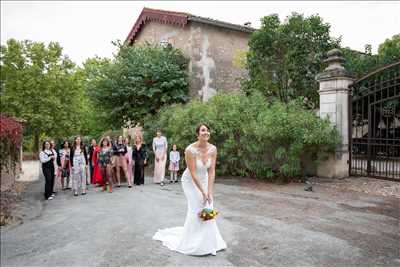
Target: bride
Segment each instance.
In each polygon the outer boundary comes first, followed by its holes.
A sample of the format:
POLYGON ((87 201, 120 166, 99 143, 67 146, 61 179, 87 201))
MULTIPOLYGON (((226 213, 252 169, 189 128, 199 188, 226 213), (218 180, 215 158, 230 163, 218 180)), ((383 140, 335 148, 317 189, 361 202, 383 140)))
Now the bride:
POLYGON ((166 228, 157 232, 152 238, 156 240, 162 241, 163 245, 170 249, 184 254, 193 255, 208 255, 206 254, 216 255, 216 252, 227 247, 219 232, 215 219, 203 221, 198 217, 198 213, 205 207, 213 208, 213 194, 215 175, 215 169, 217 153, 216 147, 208 142, 210 135, 210 129, 207 124, 202 123, 197 126, 196 131, 198 141, 188 146, 185 151, 185 159, 187 167, 182 176, 182 185, 188 204, 186 220, 183 227, 166 228))

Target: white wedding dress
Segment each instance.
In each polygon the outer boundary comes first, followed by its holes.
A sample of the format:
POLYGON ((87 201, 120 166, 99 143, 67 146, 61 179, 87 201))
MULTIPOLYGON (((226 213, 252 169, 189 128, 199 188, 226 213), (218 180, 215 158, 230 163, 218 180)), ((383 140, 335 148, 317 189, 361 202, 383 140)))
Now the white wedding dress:
MULTIPOLYGON (((182 187, 188 202, 187 214, 185 222, 183 227, 177 227, 158 230, 152 239, 162 241, 162 244, 170 249, 184 254, 193 255, 205 255, 209 254, 216 255, 216 252, 227 247, 225 242, 221 236, 215 219, 203 221, 198 217, 198 213, 204 208, 203 199, 202 195, 194 183, 191 176, 190 172, 187 167, 182 176, 182 187)), ((186 150, 191 152, 195 156, 197 176, 200 178, 203 189, 207 192, 208 186, 208 169, 211 165, 211 155, 217 151, 213 144, 207 153, 207 160, 204 164, 197 149, 193 145, 189 145, 186 150)), ((212 209, 212 202, 210 205, 212 209)))

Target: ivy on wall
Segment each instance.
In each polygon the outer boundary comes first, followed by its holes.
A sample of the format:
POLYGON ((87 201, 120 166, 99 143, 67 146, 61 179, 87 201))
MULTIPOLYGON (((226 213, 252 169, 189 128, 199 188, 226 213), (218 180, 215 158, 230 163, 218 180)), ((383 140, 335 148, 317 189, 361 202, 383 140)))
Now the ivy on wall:
POLYGON ((23 127, 21 123, 10 117, 4 114, 0 114, 0 161, 1 169, 6 168, 14 168, 15 164, 19 158, 19 150, 21 146, 23 133, 23 127))

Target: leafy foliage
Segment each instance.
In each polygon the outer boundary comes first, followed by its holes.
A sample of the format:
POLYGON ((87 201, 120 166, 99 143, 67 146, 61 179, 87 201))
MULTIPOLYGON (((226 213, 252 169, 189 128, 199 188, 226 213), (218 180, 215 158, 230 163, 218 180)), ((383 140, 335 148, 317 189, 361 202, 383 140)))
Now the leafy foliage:
POLYGON ((1 169, 8 167, 9 159, 11 164, 15 164, 18 159, 19 153, 19 149, 21 145, 23 128, 21 124, 15 120, 3 114, 0 114, 0 163, 1 169))
POLYGON ((378 56, 372 55, 370 46, 366 45, 364 53, 357 51, 351 49, 347 47, 342 49, 343 55, 346 60, 345 65, 344 63, 345 68, 357 78, 362 76, 362 75, 367 73, 378 65, 378 56))
POLYGON ((109 124, 107 110, 104 110, 101 105, 99 105, 89 97, 90 92, 97 89, 100 85, 103 78, 102 73, 107 66, 112 63, 110 59, 96 57, 87 59, 83 64, 83 66, 77 69, 75 75, 80 88, 82 88, 81 92, 82 94, 82 108, 85 115, 82 120, 81 134, 89 139, 94 138, 99 138, 104 131, 109 129, 113 126, 109 124))
POLYGON ((287 102, 300 96, 305 96, 314 103, 318 103, 317 83, 314 76, 323 70, 323 60, 326 53, 331 49, 339 46, 339 39, 334 39, 329 35, 330 25, 323 22, 319 16, 304 17, 302 14, 292 13, 282 24, 277 14, 267 16, 261 19, 262 24, 260 29, 253 33, 249 42, 249 51, 247 61, 250 79, 244 83, 244 91, 248 92, 254 90, 262 92, 266 96, 271 96, 276 97, 282 101, 287 102))
POLYGON ((278 101, 268 104, 260 93, 256 93, 246 96, 242 93, 219 93, 207 102, 192 101, 185 105, 180 104, 163 108, 161 112, 155 116, 148 117, 145 121, 145 139, 150 141, 157 128, 162 129, 164 135, 168 137, 170 145, 175 142, 180 150, 196 140, 195 127, 200 122, 207 122, 211 128, 211 140, 218 148, 218 156, 217 169, 220 174, 260 177, 268 178, 279 177, 287 178, 302 175, 302 165, 301 158, 302 154, 308 154, 317 159, 334 150, 339 141, 338 133, 330 127, 329 122, 318 118, 304 107, 301 100, 291 101, 286 105, 278 101))
MULTIPOLYGON (((316 107, 318 103, 318 85, 315 79, 316 74, 322 72, 324 67, 323 60, 330 49, 340 47, 340 39, 330 37, 330 25, 323 22, 319 16, 305 17, 301 14, 293 13, 282 23, 277 15, 270 15, 262 18, 262 27, 253 33, 249 42, 249 50, 246 63, 249 73, 249 79, 243 81, 242 89, 248 94, 255 90, 261 92, 266 96, 277 98, 285 103, 300 96, 304 96, 310 107, 316 107)), ((379 46, 377 55, 372 54, 370 45, 365 45, 365 52, 358 52, 347 47, 342 48, 346 61, 345 68, 358 78, 383 65, 388 64, 400 59, 400 35, 395 35, 379 46)))
POLYGON ((94 69, 91 74, 87 87, 89 96, 98 106, 102 108, 107 116, 107 121, 115 127, 119 127, 127 124, 134 124, 141 121, 148 114, 155 114, 159 111, 161 107, 175 103, 185 103, 188 99, 187 93, 188 85, 186 67, 188 62, 181 52, 171 46, 163 47, 146 43, 145 45, 125 46, 120 45, 120 49, 118 54, 114 60, 110 62, 104 62, 99 69, 94 69))
POLYGON ((378 54, 374 55, 371 51, 372 49, 370 45, 365 45, 365 52, 363 53, 353 50, 347 47, 342 49, 345 59, 346 59, 345 68, 358 78, 360 78, 364 75, 381 66, 395 62, 400 60, 400 34, 398 34, 389 39, 386 39, 385 42, 379 45, 378 54))
POLYGON ((47 46, 43 43, 10 39, 7 44, 1 47, 1 56, 0 60, 1 70, 1 104, 3 112, 12 116, 17 116, 26 120, 25 133, 26 135, 35 137, 35 150, 38 151, 39 136, 42 134, 57 136, 64 136, 76 132, 80 127, 81 119, 83 115, 80 111, 83 103, 74 71, 75 65, 68 57, 62 55, 62 48, 57 42, 50 42, 47 46))
POLYGON ((380 44, 378 50, 378 55, 380 64, 388 64, 400 60, 400 34, 395 35, 390 39, 386 39, 384 43, 380 44))

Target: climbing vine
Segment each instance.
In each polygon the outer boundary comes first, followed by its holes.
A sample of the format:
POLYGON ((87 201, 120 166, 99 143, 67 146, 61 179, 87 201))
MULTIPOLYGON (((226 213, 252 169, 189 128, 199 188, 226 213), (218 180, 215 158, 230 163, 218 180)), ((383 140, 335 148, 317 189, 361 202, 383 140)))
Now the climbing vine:
POLYGON ((4 114, 0 114, 0 161, 1 169, 8 167, 14 167, 17 160, 19 156, 19 150, 22 142, 23 128, 22 124, 18 122, 14 119, 9 117, 4 114), (11 163, 11 166, 8 165, 11 163))

